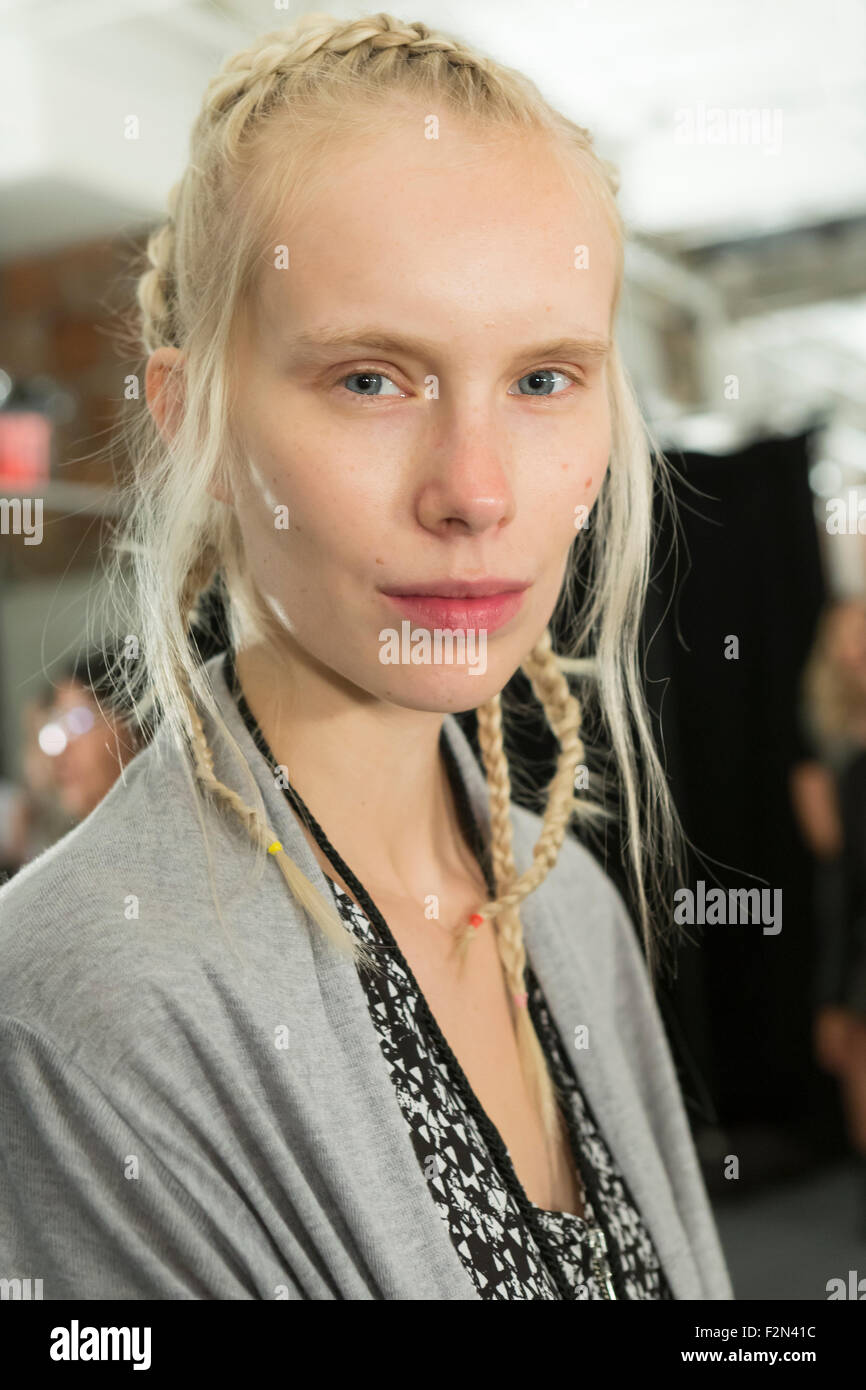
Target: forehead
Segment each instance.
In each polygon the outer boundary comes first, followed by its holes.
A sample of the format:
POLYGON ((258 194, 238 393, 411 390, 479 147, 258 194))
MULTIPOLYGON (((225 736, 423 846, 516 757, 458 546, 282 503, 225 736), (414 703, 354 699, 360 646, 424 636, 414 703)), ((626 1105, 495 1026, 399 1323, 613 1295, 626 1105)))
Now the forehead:
POLYGON ((306 329, 317 322, 364 318, 378 322, 387 313, 391 328, 474 341, 475 333, 496 331, 564 336, 578 326, 601 337, 609 333, 617 251, 614 234, 587 176, 565 162, 541 135, 486 138, 440 124, 438 140, 426 140, 422 118, 400 116, 391 127, 346 145, 328 163, 327 180, 319 179, 297 218, 285 211, 283 240, 289 249, 289 267, 281 270, 266 262, 257 282, 255 313, 260 332, 285 334, 294 324, 306 329))

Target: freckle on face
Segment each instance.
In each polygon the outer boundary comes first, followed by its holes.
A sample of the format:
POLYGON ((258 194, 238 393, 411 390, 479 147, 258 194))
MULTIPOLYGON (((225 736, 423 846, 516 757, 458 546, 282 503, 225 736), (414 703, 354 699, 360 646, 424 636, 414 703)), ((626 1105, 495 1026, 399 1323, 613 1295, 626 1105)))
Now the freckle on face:
POLYGON ((593 480, 591 476, 585 480, 584 486, 587 490, 591 488, 593 480))

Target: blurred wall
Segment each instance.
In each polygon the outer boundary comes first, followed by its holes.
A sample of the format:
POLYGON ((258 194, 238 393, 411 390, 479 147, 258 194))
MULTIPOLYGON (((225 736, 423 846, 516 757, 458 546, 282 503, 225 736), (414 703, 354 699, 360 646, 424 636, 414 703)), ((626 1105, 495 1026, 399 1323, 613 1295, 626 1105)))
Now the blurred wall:
POLYGON ((128 462, 117 444, 107 449, 118 422, 126 374, 135 367, 130 362, 122 312, 133 297, 132 267, 142 245, 127 237, 97 240, 38 257, 15 258, 0 267, 0 365, 17 383, 42 385, 61 400, 54 424, 51 483, 38 491, 44 497, 43 536, 39 545, 25 545, 23 536, 0 535, 0 774, 10 776, 18 769, 20 705, 37 691, 55 663, 78 652, 85 634, 88 642, 101 636, 102 598, 100 549, 110 539, 113 502, 109 493, 116 477, 123 480, 128 462))

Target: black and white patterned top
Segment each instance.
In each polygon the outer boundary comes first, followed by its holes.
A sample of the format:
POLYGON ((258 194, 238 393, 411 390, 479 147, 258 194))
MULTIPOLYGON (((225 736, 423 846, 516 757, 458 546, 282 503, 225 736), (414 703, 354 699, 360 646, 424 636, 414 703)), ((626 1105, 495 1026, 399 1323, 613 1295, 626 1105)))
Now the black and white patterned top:
MULTIPOLYGON (((604 1262, 609 1266, 615 1299, 665 1300, 673 1297, 652 1242, 616 1162, 607 1147, 579 1085, 572 1061, 564 1048, 529 960, 524 971, 529 1010, 556 1083, 569 1099, 564 1111, 573 1159, 582 1181, 584 1216, 542 1209, 528 1199, 499 1133, 483 1109, 437 1023, 390 928, 294 789, 286 786, 283 768, 279 782, 295 814, 304 820, 342 878, 371 911, 366 912, 327 874, 339 913, 354 935, 375 946, 383 968, 377 972, 358 966, 371 1017, 414 1148, 434 1202, 472 1282, 482 1299, 596 1300, 612 1297, 604 1282, 604 1262), (606 1254, 599 1258, 599 1231, 606 1244, 606 1254)), ((443 732, 441 746, 464 832, 479 860, 490 892, 494 892, 489 856, 472 815, 456 759, 443 732)), ((230 651, 223 670, 241 715, 258 748, 275 773, 279 767, 245 699, 230 651)))
MULTIPOLYGON (((604 1299, 593 1272, 587 1240, 587 1221, 571 1213, 548 1211, 530 1203, 541 1239, 529 1228, 494 1163, 474 1117, 453 1085, 448 1063, 423 1026, 416 984, 393 951, 381 954, 382 972, 362 971, 370 1011, 397 1096, 432 1197, 474 1285, 483 1299, 556 1299, 560 1297, 547 1265, 557 1259, 575 1299, 604 1299)), ((673 1298, 652 1244, 564 1054, 531 966, 526 972, 534 1017, 542 1021, 541 1038, 555 1075, 567 1087, 577 1139, 583 1154, 582 1170, 593 1169, 595 1197, 585 1194, 584 1205, 593 1222, 601 1208, 609 1246, 614 1242, 620 1278, 615 1280, 618 1298, 649 1300, 673 1298)), ((358 905, 328 876, 342 918, 355 935, 371 943, 378 939, 358 905)))

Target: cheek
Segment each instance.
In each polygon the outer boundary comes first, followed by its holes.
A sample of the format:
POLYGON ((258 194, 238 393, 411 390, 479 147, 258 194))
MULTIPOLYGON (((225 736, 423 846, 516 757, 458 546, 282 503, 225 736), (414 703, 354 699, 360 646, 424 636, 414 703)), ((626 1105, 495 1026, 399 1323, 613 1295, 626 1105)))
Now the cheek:
POLYGON ((257 429, 249 436, 249 445, 241 467, 237 492, 238 510, 245 538, 271 548, 275 538, 281 550, 286 536, 325 538, 340 513, 344 513, 342 526, 355 509, 359 460, 344 441, 322 427, 318 419, 300 403, 291 415, 291 428, 283 415, 263 407, 257 429))
POLYGON ((561 463, 560 508, 565 520, 564 529, 570 532, 569 538, 586 523, 601 489, 609 466, 610 432, 606 417, 595 420, 587 420, 578 433, 577 444, 567 443, 561 463))
POLYGON ((317 527, 326 509, 321 490, 321 469, 312 468, 301 452, 279 448, 278 439, 266 436, 257 440, 244 459, 234 492, 234 504, 247 564, 259 587, 282 590, 296 563, 303 565, 310 557, 304 555, 304 547, 314 541, 317 527))
POLYGON ((581 503, 591 509, 595 502, 603 484, 609 464, 609 459, 605 456, 597 461, 594 465, 590 464, 582 471, 579 481, 579 490, 581 494, 581 503))
POLYGON ((375 511, 364 487, 364 471, 357 459, 318 436, 309 448, 305 443, 279 452, 277 440, 259 439, 255 454, 248 458, 245 477, 236 495, 236 509, 246 561, 254 583, 279 620, 297 632, 306 632, 332 617, 334 602, 342 602, 346 585, 354 590, 355 579, 369 566, 370 536, 376 535, 375 511))
POLYGON ((366 538, 376 533, 390 504, 393 481, 399 477, 407 451, 406 432, 379 422, 367 434, 355 420, 337 424, 302 398, 292 398, 290 411, 277 411, 263 399, 257 421, 246 434, 246 451, 241 464, 235 496, 244 545, 252 566, 261 574, 276 566, 284 573, 293 566, 297 575, 329 569, 331 562, 369 548, 366 538))

